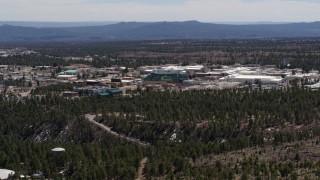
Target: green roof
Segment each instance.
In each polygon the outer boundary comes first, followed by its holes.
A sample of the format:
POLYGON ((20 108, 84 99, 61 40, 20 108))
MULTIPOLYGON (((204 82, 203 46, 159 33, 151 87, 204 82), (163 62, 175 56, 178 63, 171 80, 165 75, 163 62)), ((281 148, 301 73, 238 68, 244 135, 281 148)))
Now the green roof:
POLYGON ((110 94, 106 92, 100 92, 96 94, 99 96, 109 96, 110 94))
POLYGON ((145 78, 144 77, 144 81, 155 81, 171 83, 177 83, 181 82, 185 80, 188 80, 188 75, 186 74, 157 74, 153 73, 149 75, 145 78))
POLYGON ((105 91, 111 94, 117 94, 122 93, 122 90, 117 88, 110 88, 112 89, 107 89, 109 90, 105 91))
POLYGON ((77 73, 77 70, 68 70, 66 71, 64 72, 66 73, 77 73))

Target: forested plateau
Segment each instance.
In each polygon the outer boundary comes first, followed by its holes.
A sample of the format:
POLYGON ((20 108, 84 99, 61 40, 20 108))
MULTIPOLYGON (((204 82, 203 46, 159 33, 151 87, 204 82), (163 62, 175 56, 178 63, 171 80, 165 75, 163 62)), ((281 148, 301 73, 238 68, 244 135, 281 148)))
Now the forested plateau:
MULTIPOLYGON (((4 94, 0 94, 0 167, 14 170, 17 178, 23 175, 41 174, 44 178, 89 179, 138 179, 142 159, 147 161, 143 169, 143 176, 147 179, 317 179, 320 175, 320 153, 319 149, 320 125, 320 91, 294 87, 276 90, 254 90, 250 88, 225 90, 169 91, 160 92, 139 90, 128 91, 128 96, 112 97, 93 97, 67 98, 60 96, 60 92, 73 89, 69 84, 58 84, 45 87, 39 87, 33 90, 30 97, 23 98, 4 94), (108 127, 122 137, 128 137, 137 139, 147 145, 133 142, 107 132, 86 119, 87 114, 94 116, 96 122, 108 127), (66 151, 60 155, 50 151, 56 147, 63 147, 66 151)), ((139 41, 98 43, 74 43, 2 44, 0 48, 9 48, 23 46, 36 52, 28 55, 14 55, 0 58, 0 64, 36 66, 52 66, 56 67, 77 64, 85 64, 96 67, 124 66, 136 68, 145 65, 178 64, 182 65, 195 64, 208 64, 213 66, 232 65, 236 63, 247 64, 274 65, 280 68, 302 68, 304 72, 320 69, 320 40, 316 38, 292 39, 229 40, 198 40, 139 41), (71 60, 67 57, 84 57, 90 55, 94 61, 71 60), (281 62, 284 58, 290 60, 290 67, 284 67, 281 62)))
POLYGON ((297 88, 269 91, 253 91, 249 89, 216 91, 212 90, 174 92, 172 91, 161 92, 131 91, 131 97, 115 97, 109 98, 85 97, 77 99, 69 99, 59 96, 52 91, 41 96, 35 95, 29 98, 18 99, 13 96, 1 96, 0 101, 1 152, 0 166, 16 170, 18 174, 43 173, 44 177, 49 178, 67 177, 69 179, 135 179, 141 160, 145 157, 149 158, 143 172, 147 179, 153 178, 184 179, 206 179, 265 178, 269 179, 286 178, 306 178, 313 179, 319 176, 319 163, 320 151, 318 151, 320 131, 319 120, 320 92, 297 88), (87 121, 84 116, 89 113, 94 114, 102 114, 94 120, 110 127, 117 133, 136 138, 148 144, 144 146, 130 142, 107 133, 87 121), (66 152, 60 157, 55 156, 51 149, 58 146, 66 148, 66 152))

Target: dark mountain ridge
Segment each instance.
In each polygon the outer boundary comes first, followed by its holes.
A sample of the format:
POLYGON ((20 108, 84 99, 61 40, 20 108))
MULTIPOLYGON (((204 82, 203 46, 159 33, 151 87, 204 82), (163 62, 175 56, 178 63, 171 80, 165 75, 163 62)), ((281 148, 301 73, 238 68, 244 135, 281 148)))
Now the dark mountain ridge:
POLYGON ((272 24, 231 25, 223 24, 202 23, 197 21, 187 21, 183 22, 157 22, 153 23, 137 22, 123 22, 115 24, 99 26, 75 27, 47 28, 26 27, 7 25, 0 26, 0 41, 4 42, 17 41, 110 41, 133 40, 150 40, 173 39, 250 39, 267 38, 290 37, 320 37, 320 22, 304 23, 272 24))

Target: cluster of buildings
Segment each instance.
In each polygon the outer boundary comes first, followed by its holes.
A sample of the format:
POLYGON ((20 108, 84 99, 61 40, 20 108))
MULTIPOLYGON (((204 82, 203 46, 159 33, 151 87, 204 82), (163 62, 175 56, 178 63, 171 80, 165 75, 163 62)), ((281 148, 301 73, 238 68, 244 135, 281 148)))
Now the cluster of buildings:
POLYGON ((83 87, 83 89, 76 89, 72 92, 65 92, 64 96, 76 96, 80 94, 98 95, 103 96, 114 95, 114 91, 125 93, 128 89, 133 90, 138 88, 159 90, 172 89, 184 90, 207 89, 216 89, 239 88, 250 86, 266 89, 276 89, 290 86, 291 80, 301 80, 308 79, 309 84, 308 87, 313 88, 320 87, 317 83, 319 79, 319 71, 311 71, 307 73, 303 73, 302 69, 280 69, 275 66, 241 65, 224 66, 218 65, 210 65, 206 64, 200 65, 183 66, 175 65, 151 66, 143 66, 136 69, 123 67, 114 67, 96 68, 82 64, 73 64, 75 65, 62 67, 42 66, 33 67, 23 66, 16 66, 0 65, 0 87, 4 85, 6 80, 21 80, 25 81, 24 85, 33 88, 40 86, 44 86, 59 83, 72 83, 77 87, 83 87), (311 85, 313 81, 315 85, 311 85))
POLYGON ((149 67, 143 68, 143 74, 148 74, 143 80, 143 85, 147 86, 158 85, 166 86, 169 84, 175 84, 185 90, 194 89, 216 89, 235 88, 239 88, 251 85, 258 85, 263 88, 268 89, 275 89, 289 86, 291 81, 296 79, 298 80, 307 79, 311 82, 316 82, 319 78, 319 71, 312 71, 308 73, 303 73, 302 69, 279 69, 275 66, 266 66, 250 65, 246 66, 240 65, 226 66, 206 65, 196 65, 194 66, 166 66, 153 69, 149 67))
POLYGON ((23 47, 19 48, 9 49, 0 49, 0 57, 6 57, 14 55, 26 55, 31 54, 36 52, 32 51, 31 51, 23 47))
MULTIPOLYGON (((266 89, 271 89, 284 87, 290 85, 290 81, 297 79, 307 79, 316 85, 309 84, 307 87, 314 88, 318 87, 319 71, 311 71, 308 73, 303 73, 302 69, 279 69, 274 65, 260 66, 255 64, 245 65, 236 64, 231 66, 227 66, 207 64, 197 64, 185 66, 171 64, 160 66, 142 66, 136 69, 124 67, 112 67, 96 68, 83 64, 75 64, 64 67, 42 66, 31 67, 25 66, 18 66, 0 65, 0 88, 6 80, 19 80, 23 79, 24 83, 23 86, 27 85, 31 87, 44 86, 57 83, 72 83, 78 86, 87 86, 88 89, 94 91, 93 86, 97 87, 118 88, 122 89, 124 92, 129 89, 135 89, 139 87, 153 89, 180 89, 184 90, 197 89, 214 89, 237 88, 248 86, 257 85, 266 89)), ((8 56, 18 54, 25 54, 36 53, 25 48, 16 48, 12 49, 0 49, 0 56, 8 56)), ((95 56, 87 56, 85 57, 65 57, 65 61, 74 60, 72 61, 81 60, 92 62, 95 56)), ((286 68, 290 66, 289 59, 284 59, 282 63, 286 68)))

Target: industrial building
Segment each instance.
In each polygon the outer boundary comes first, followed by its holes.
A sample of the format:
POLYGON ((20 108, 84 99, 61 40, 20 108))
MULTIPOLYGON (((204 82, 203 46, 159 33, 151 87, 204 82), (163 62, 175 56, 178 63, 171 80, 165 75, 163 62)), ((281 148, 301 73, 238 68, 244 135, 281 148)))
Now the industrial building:
POLYGON ((153 70, 153 72, 149 75, 143 79, 143 84, 156 84, 173 83, 182 83, 184 80, 188 80, 189 78, 188 74, 186 72, 182 70, 172 69, 161 69, 157 70, 153 70))
POLYGON ((219 79, 219 81, 235 82, 239 82, 242 84, 254 84, 258 83, 265 84, 278 84, 284 80, 280 77, 273 76, 257 75, 249 75, 233 74, 219 79))
POLYGON ((78 78, 74 75, 59 75, 56 77, 58 81, 59 80, 72 81, 78 80, 76 79, 78 78))
POLYGON ((59 75, 77 75, 78 71, 79 70, 65 70, 67 71, 63 71, 59 73, 57 74, 59 75))

